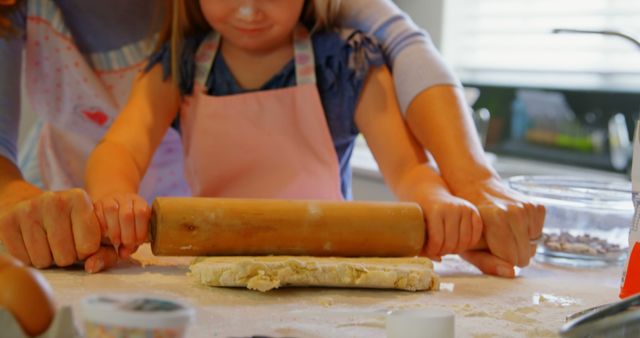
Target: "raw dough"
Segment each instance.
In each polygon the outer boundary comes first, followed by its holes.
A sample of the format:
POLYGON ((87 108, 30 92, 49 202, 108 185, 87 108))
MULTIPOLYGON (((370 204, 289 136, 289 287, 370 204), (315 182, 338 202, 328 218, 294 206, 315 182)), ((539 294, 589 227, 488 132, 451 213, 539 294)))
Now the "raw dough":
POLYGON ((196 259, 190 267, 191 274, 203 284, 211 286, 242 287, 263 292, 285 286, 310 286, 364 288, 398 289, 411 291, 426 290, 437 290, 439 286, 439 277, 433 270, 433 264, 429 259, 421 257, 401 258, 343 258, 321 257, 277 256, 261 256, 257 257, 205 257, 196 259))

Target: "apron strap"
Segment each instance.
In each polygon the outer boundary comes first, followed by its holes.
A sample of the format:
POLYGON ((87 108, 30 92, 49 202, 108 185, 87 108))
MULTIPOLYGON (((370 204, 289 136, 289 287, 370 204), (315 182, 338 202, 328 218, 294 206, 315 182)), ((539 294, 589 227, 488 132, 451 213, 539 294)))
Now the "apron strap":
POLYGON ((294 35, 294 49, 295 57, 296 79, 298 85, 316 84, 315 63, 315 59, 312 41, 308 30, 302 25, 298 25, 295 30, 294 35))
POLYGON ((211 71, 217 53, 221 38, 220 34, 213 30, 202 42, 197 51, 195 58, 195 65, 196 69, 195 74, 195 83, 203 88, 206 88, 206 81, 208 76, 211 71))
MULTIPOLYGON (((302 25, 298 25, 295 30, 294 35, 294 57, 296 73, 296 80, 298 85, 316 84, 315 65, 315 58, 311 38, 307 29, 302 25)), ((195 56, 195 62, 196 68, 194 82, 205 89, 206 87, 206 81, 211 72, 220 44, 221 36, 217 31, 212 31, 203 41, 199 47, 195 56)))

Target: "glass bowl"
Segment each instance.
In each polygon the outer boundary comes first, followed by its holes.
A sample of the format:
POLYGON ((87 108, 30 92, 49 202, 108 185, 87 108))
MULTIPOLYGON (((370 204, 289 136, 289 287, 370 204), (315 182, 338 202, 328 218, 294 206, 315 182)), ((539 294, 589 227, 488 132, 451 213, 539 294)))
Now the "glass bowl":
POLYGON ((534 202, 543 204, 546 208, 546 214, 542 242, 538 247, 536 260, 559 265, 581 267, 605 266, 612 264, 620 264, 625 261, 628 250, 628 234, 632 221, 634 211, 631 194, 631 185, 628 181, 592 178, 588 177, 542 176, 516 176, 507 180, 511 188, 527 196, 534 202))

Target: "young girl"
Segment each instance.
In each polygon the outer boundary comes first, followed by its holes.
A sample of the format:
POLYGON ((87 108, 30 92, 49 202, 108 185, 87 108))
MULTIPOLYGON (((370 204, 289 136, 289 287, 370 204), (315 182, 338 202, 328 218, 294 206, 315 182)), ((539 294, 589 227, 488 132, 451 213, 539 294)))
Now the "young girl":
POLYGON ((435 210, 436 215, 424 215, 441 222, 429 222, 427 255, 434 258, 448 253, 466 251, 481 237, 481 218, 471 205, 450 195, 439 175, 427 165, 424 154, 406 127, 396 101, 392 80, 375 42, 360 33, 332 31, 338 0, 207 0, 195 1, 175 0, 173 4, 172 26, 160 38, 166 43, 171 35, 171 51, 165 48, 153 57, 147 72, 137 79, 128 103, 89 159, 86 179, 89 192, 96 202, 97 212, 112 243, 121 246, 121 255, 127 255, 146 239, 149 210, 146 201, 136 194, 139 184, 162 137, 176 119, 183 140, 186 177, 195 196, 265 198, 346 199, 351 197, 349 160, 355 138, 360 132, 364 135, 389 186, 401 199, 417 201, 427 210, 435 210), (166 80, 170 63, 174 81, 166 80))

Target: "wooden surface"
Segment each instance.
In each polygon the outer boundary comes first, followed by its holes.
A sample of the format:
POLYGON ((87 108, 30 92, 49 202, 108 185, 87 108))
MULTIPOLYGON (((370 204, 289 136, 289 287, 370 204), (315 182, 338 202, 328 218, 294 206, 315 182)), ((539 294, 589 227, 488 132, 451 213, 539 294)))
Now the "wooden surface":
POLYGON ((453 256, 448 257, 441 263, 436 263, 435 270, 441 275, 441 290, 433 292, 418 292, 316 288, 283 289, 265 294, 244 289, 211 288, 202 286, 187 275, 190 257, 151 257, 149 246, 145 246, 134 256, 135 260, 105 273, 89 275, 78 269, 45 269, 44 274, 51 284, 58 304, 73 306, 76 323, 80 323, 79 301, 86 296, 101 293, 145 293, 169 297, 190 303, 196 310, 196 317, 187 334, 189 338, 212 337, 249 337, 253 335, 267 335, 273 337, 354 337, 385 338, 385 315, 388 310, 400 309, 445 308, 455 312, 456 337, 488 338, 493 337, 556 337, 557 330, 564 324, 566 316, 587 308, 617 300, 617 296, 621 270, 619 266, 588 270, 557 267, 535 262, 532 266, 521 271, 521 276, 513 280, 481 275, 475 268, 453 256))

